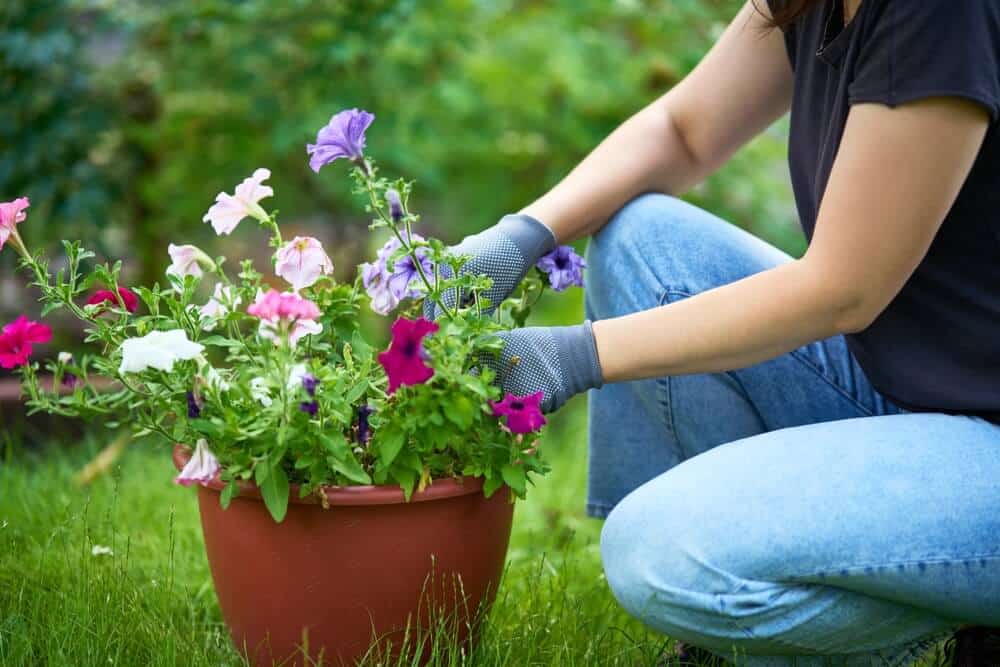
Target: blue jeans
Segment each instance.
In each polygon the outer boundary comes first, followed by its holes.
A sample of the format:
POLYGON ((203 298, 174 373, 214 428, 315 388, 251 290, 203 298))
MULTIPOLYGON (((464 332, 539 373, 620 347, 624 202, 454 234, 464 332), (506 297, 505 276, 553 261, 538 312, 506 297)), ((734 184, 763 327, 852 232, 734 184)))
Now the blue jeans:
MULTIPOLYGON (((901 664, 926 641, 962 624, 1000 625, 1000 427, 974 417, 910 413, 891 403, 870 385, 840 336, 805 346, 768 362, 725 373, 668 377, 609 385, 590 393, 590 465, 588 513, 606 518, 601 545, 607 580, 619 603, 653 629, 751 665, 901 664)), ((690 204, 662 195, 644 195, 625 206, 592 241, 588 251, 587 312, 591 319, 614 317, 670 303, 790 260, 782 252, 690 204)))

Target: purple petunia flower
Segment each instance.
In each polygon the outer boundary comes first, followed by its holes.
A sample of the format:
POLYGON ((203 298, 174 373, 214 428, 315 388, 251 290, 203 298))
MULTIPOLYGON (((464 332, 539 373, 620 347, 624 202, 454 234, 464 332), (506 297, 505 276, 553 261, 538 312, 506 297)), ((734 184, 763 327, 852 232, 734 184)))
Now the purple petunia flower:
POLYGON ((582 271, 586 264, 584 259, 574 251, 572 247, 567 245, 562 245, 544 256, 537 262, 536 266, 548 275, 550 285, 556 291, 562 291, 571 286, 583 286, 583 278, 582 271))
POLYGON ((319 384, 319 380, 313 375, 307 372, 301 377, 302 386, 310 397, 315 396, 316 389, 319 384))
POLYGON ((340 111, 332 117, 328 124, 319 130, 315 144, 307 144, 307 152, 310 156, 310 166, 316 172, 326 165, 340 158, 346 158, 359 165, 363 165, 363 151, 365 144, 365 132, 375 118, 374 114, 358 109, 340 111))
POLYGON ((358 417, 357 442, 362 445, 367 445, 370 436, 369 417, 374 410, 369 405, 365 404, 358 408, 358 417))
MULTIPOLYGON (((402 299, 419 297, 421 292, 413 286, 420 284, 419 272, 413 258, 408 255, 401 257, 390 265, 392 255, 401 248, 401 242, 393 236, 379 251, 375 262, 362 264, 363 283, 371 299, 372 308, 377 314, 386 315, 398 306, 402 299)), ((421 247, 415 252, 420 260, 420 265, 425 275, 433 275, 433 264, 428 256, 428 249, 421 247)), ((409 239, 415 242, 422 242, 424 238, 414 233, 409 239)))
POLYGON ((318 411, 319 406, 317 401, 301 402, 299 408, 303 412, 308 413, 311 417, 315 417, 318 411))

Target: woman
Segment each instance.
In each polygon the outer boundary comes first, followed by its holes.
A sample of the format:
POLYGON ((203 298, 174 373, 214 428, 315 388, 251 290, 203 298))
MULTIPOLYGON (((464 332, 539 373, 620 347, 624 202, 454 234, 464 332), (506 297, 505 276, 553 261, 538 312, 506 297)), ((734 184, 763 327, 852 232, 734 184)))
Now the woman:
POLYGON ((553 411, 576 392, 591 391, 589 513, 606 518, 601 551, 610 588, 628 611, 667 635, 749 665, 822 664, 826 657, 866 665, 885 658, 901 662, 934 639, 957 629, 959 664, 1000 664, 1000 651, 986 626, 1000 626, 1000 134, 1000 2, 993 0, 774 0, 769 7, 748 2, 706 57, 684 81, 623 124, 557 186, 534 203, 459 246, 474 257, 466 267, 494 277, 494 303, 553 245, 591 235, 585 324, 513 331, 497 368, 503 389, 519 394, 544 391, 544 407, 553 411), (798 261, 675 197, 721 166, 731 153, 791 108, 790 165, 798 212, 811 245, 798 261))

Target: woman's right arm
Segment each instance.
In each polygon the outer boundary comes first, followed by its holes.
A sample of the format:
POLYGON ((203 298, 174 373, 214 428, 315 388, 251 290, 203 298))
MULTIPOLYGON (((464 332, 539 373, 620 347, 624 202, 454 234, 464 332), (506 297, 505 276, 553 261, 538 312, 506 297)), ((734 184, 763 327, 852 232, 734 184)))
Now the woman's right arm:
MULTIPOLYGON (((754 0, 748 1, 707 55, 683 81, 621 125, 550 191, 520 212, 544 223, 562 243, 594 233, 629 200, 645 192, 680 194, 719 168, 741 146, 783 114, 789 107, 792 88, 792 73, 780 30, 768 28, 766 19, 754 6, 754 0)), ((765 0, 757 0, 761 12, 769 12, 765 0)))

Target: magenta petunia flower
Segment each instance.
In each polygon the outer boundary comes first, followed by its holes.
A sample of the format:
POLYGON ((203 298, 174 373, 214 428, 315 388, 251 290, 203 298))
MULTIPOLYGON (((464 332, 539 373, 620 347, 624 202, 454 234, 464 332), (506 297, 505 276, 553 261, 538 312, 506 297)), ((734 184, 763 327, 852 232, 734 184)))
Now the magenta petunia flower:
POLYGON ((203 217, 203 222, 209 222, 218 235, 230 234, 245 217, 252 217, 264 223, 268 218, 267 212, 259 205, 260 200, 273 196, 273 188, 262 184, 272 175, 269 169, 257 168, 251 176, 245 179, 236 187, 233 195, 223 192, 218 193, 215 202, 203 217))
POLYGON ((0 332, 0 368, 11 369, 22 366, 26 364, 33 350, 33 345, 39 343, 46 343, 51 340, 52 332, 50 328, 43 324, 28 320, 25 316, 21 315, 14 321, 4 326, 0 332))
POLYGON ((21 197, 9 202, 4 202, 0 203, 0 250, 12 235, 16 235, 16 225, 25 220, 27 214, 23 211, 30 206, 30 200, 26 197, 21 197))
POLYGON ((297 237, 277 250, 275 271, 277 275, 289 282, 296 291, 311 286, 323 275, 327 275, 333 272, 333 264, 318 240, 311 237, 297 237))
POLYGON ((434 376, 434 370, 425 363, 427 356, 422 345, 423 337, 437 331, 440 327, 435 323, 421 317, 416 320, 398 318, 391 327, 392 339, 389 349, 379 354, 378 360, 385 369, 389 379, 388 393, 393 394, 400 386, 422 384, 434 376))
POLYGON ((540 391, 527 396, 519 397, 508 392, 501 402, 489 402, 495 416, 504 417, 507 428, 514 433, 523 434, 537 431, 547 422, 539 407, 544 393, 540 391))
POLYGON ((106 289, 97 290, 86 302, 86 305, 95 305, 109 303, 113 306, 120 307, 123 303, 126 310, 130 313, 136 312, 139 304, 137 295, 126 287, 119 287, 118 290, 119 299, 112 290, 106 289))
POLYGON ((203 484, 211 482, 219 468, 219 464, 215 456, 209 449, 206 439, 199 439, 192 455, 188 462, 174 480, 178 485, 189 486, 196 484, 203 484))
POLYGON ((375 118, 374 114, 358 109, 340 111, 332 117, 328 124, 319 130, 315 144, 307 144, 307 152, 310 156, 310 166, 316 172, 326 165, 340 158, 345 158, 360 164, 363 159, 363 150, 365 146, 365 132, 375 118))
POLYGON ((544 256, 535 264, 538 268, 547 273, 551 287, 556 291, 562 291, 571 286, 583 286, 583 276, 582 271, 586 264, 585 260, 573 250, 572 246, 562 245, 544 256))

